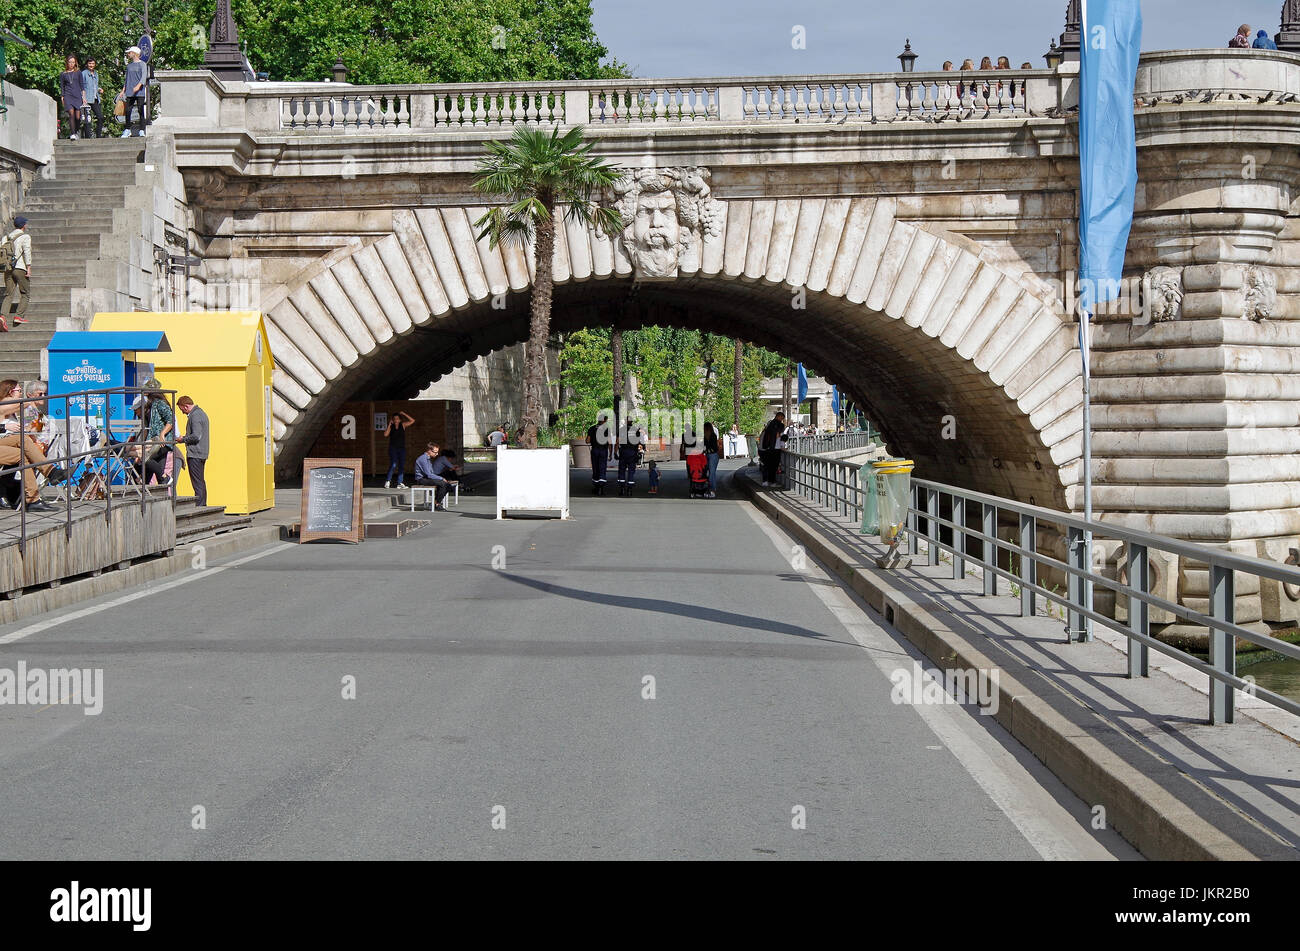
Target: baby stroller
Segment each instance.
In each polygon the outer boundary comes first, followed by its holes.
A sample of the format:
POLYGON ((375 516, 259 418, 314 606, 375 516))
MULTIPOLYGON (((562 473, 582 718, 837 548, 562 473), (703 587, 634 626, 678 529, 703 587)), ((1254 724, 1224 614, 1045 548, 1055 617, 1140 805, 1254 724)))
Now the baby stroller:
POLYGON ((687 454, 686 461, 690 492, 690 498, 713 498, 708 479, 708 468, 707 457, 704 453, 687 454))

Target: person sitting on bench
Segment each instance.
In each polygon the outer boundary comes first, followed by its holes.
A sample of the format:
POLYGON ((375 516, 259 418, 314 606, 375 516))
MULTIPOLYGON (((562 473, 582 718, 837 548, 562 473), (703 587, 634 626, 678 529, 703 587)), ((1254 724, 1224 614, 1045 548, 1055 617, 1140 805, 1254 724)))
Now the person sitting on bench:
POLYGON ((415 462, 415 486, 435 486, 435 510, 445 510, 443 503, 450 485, 455 483, 459 480, 448 477, 457 475, 456 466, 450 457, 455 457, 455 452, 450 450, 445 454, 441 454, 439 445, 431 442, 427 444, 426 450, 415 462))

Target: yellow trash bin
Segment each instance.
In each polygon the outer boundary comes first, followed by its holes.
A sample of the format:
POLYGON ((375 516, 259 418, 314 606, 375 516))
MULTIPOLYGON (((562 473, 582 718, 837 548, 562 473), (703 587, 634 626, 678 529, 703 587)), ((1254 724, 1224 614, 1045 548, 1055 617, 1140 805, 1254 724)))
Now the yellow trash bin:
MULTIPOLYGON (((153 355, 155 375, 163 389, 176 390, 176 398, 187 395, 208 414, 210 425, 210 452, 205 471, 209 505, 222 506, 231 514, 249 514, 274 506, 274 435, 272 409, 272 378, 274 363, 260 312, 142 313, 96 314, 91 329, 99 331, 158 330, 166 333, 172 352, 153 355)), ((182 471, 178 479, 178 495, 193 495, 187 472, 182 471)), ((177 433, 186 432, 185 417, 177 412, 177 433)))
POLYGON ((905 459, 895 459, 871 462, 879 509, 879 527, 881 542, 892 545, 900 530, 906 525, 910 496, 910 475, 914 469, 914 461, 905 459))

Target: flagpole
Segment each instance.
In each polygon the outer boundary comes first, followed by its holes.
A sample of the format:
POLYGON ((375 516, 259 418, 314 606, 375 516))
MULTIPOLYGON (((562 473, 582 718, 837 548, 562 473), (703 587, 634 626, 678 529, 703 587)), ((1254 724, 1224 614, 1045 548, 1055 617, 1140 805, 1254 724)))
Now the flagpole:
MULTIPOLYGON (((1080 309, 1080 346, 1082 361, 1082 386, 1083 392, 1082 415, 1083 436, 1082 451, 1084 510, 1085 521, 1090 525, 1093 519, 1092 496, 1091 410, 1090 401, 1090 355, 1089 314, 1087 309, 1080 309)), ((1090 527, 1085 529, 1083 536, 1085 570, 1090 573, 1092 568, 1092 550, 1093 534, 1090 527)), ((1084 606, 1091 611, 1094 601, 1094 587, 1090 574, 1083 579, 1084 606)), ((1079 633, 1079 640, 1084 642, 1092 640, 1093 623, 1091 618, 1084 616, 1082 629, 1079 633)))

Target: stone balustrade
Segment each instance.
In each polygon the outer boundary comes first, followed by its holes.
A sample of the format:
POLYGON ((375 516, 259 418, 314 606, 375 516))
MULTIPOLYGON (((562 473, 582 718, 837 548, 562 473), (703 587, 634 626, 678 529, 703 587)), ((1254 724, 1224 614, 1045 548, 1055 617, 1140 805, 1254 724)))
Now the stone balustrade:
MULTIPOLYGON (((163 88, 162 123, 186 128, 206 123, 264 134, 332 134, 342 132, 419 132, 510 127, 522 123, 556 126, 590 125, 599 127, 787 122, 814 123, 998 120, 1063 116, 1077 106, 1077 62, 1055 69, 727 78, 370 86, 327 83, 223 83, 206 71, 171 71, 158 74, 163 88)), ((1143 55, 1137 78, 1135 106, 1241 100, 1284 102, 1300 99, 1300 63, 1294 55, 1269 51, 1215 50, 1164 51, 1143 55)))

